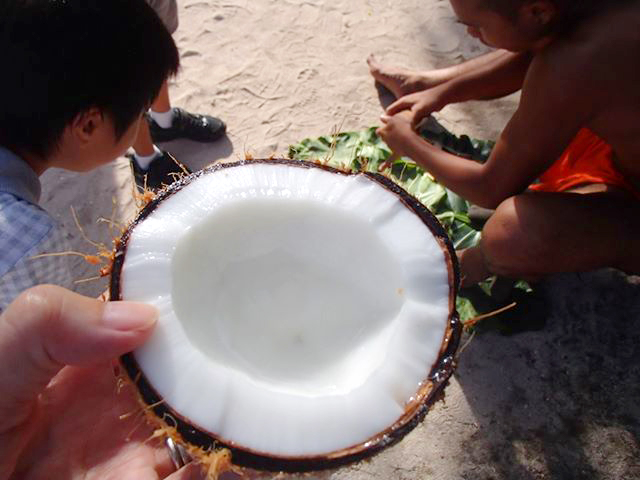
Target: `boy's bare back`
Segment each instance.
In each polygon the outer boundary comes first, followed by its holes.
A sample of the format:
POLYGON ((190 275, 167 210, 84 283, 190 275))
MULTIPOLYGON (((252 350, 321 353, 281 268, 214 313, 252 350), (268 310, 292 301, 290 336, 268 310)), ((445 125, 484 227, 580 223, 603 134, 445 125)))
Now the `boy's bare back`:
POLYGON ((583 72, 581 90, 590 95, 584 100, 594 109, 586 125, 613 147, 616 155, 614 160, 620 171, 640 190, 640 63, 636 54, 640 49, 640 2, 636 1, 606 12, 591 19, 577 29, 575 33, 560 41, 557 47, 549 50, 548 55, 559 68, 564 64, 583 72))
POLYGON ((507 184, 511 183, 514 188, 525 185, 547 169, 557 159, 581 128, 588 127, 612 147, 615 153, 614 164, 634 187, 640 187, 640 95, 638 88, 640 82, 640 66, 632 53, 640 50, 640 2, 635 1, 595 15, 568 33, 558 33, 536 51, 523 85, 521 102, 517 111, 505 129, 495 153, 496 166, 501 170, 507 184))

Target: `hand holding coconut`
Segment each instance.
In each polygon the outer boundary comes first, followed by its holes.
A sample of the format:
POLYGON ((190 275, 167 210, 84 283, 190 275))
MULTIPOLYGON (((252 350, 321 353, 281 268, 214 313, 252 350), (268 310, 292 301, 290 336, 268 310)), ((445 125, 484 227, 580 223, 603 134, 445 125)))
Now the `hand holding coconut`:
POLYGON ((166 478, 174 480, 191 478, 200 472, 194 467, 186 467, 173 474, 174 469, 163 445, 157 447, 150 443, 144 443, 152 433, 138 415, 125 415, 137 411, 137 404, 130 392, 124 390, 118 394, 111 360, 138 346, 147 339, 157 319, 157 311, 149 306, 127 302, 106 303, 84 297, 55 286, 41 286, 28 290, 16 299, 0 317, 0 446, 0 479, 17 478, 134 478, 140 480, 166 478))

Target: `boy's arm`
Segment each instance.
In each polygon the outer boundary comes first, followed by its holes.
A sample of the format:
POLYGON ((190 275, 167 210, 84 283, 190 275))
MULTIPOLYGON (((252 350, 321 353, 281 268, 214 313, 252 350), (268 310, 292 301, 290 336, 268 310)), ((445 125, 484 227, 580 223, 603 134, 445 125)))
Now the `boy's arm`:
POLYGON ((413 131, 408 113, 384 118, 385 125, 378 132, 396 153, 408 156, 426 169, 441 183, 475 204, 494 209, 505 199, 522 192, 558 158, 580 129, 587 124, 593 109, 593 86, 579 68, 543 59, 533 62, 525 83, 520 106, 501 135, 490 157, 484 165, 446 153, 428 143, 413 131))
POLYGON ((447 105, 472 100, 487 100, 502 97, 515 92, 521 89, 532 59, 529 53, 515 53, 504 51, 500 51, 493 54, 489 62, 479 62, 475 64, 471 61, 456 67, 461 70, 449 80, 430 89, 401 97, 387 108, 387 114, 392 115, 408 109, 413 113, 412 123, 415 127, 422 119, 430 114, 443 108, 447 105), (464 65, 474 65, 473 68, 464 65))
POLYGON ((455 78, 448 82, 448 94, 451 101, 448 103, 456 103, 471 100, 488 100, 503 97, 521 89, 533 58, 532 54, 528 52, 515 53, 502 50, 503 55, 497 56, 490 62, 455 78))

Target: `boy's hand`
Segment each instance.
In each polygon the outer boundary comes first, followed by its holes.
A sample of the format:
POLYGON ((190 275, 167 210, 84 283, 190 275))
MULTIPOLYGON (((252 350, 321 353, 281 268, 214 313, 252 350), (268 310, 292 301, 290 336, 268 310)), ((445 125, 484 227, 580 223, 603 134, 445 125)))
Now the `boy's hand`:
POLYGON ((413 128, 417 127, 423 119, 440 110, 448 103, 442 99, 441 90, 438 86, 424 91, 418 92, 401 97, 389 106, 386 111, 387 115, 393 116, 401 112, 406 111, 410 113, 410 121, 413 128))
POLYGON ((377 129, 376 133, 382 138, 396 155, 403 156, 409 156, 407 147, 411 140, 417 135, 411 123, 412 113, 409 111, 402 111, 394 116, 382 115, 381 119, 383 126, 377 129))

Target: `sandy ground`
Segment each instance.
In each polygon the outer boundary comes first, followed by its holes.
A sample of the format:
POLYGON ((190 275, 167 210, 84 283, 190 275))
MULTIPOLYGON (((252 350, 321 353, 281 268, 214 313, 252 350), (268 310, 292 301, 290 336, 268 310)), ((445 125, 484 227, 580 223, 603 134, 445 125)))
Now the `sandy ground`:
MULTIPOLYGON (((640 282, 611 270, 581 275, 561 275, 544 282, 538 290, 548 311, 537 318, 547 322, 542 330, 506 337, 492 332, 477 336, 460 358, 460 366, 447 391, 446 402, 438 404, 419 427, 401 442, 368 462, 307 478, 355 479, 640 479, 640 332, 640 282)), ((377 124, 386 95, 375 88, 364 59, 373 52, 384 62, 426 68, 442 66, 478 55, 486 50, 457 26, 447 1, 437 0, 283 0, 277 3, 263 0, 185 0, 180 3, 181 26, 175 35, 182 57, 182 71, 170 87, 174 105, 219 116, 228 123, 228 137, 210 146, 181 140, 161 145, 194 169, 221 160, 286 153, 288 145, 307 137, 330 133, 333 129, 354 130, 377 124)), ((123 159, 82 176, 54 169, 43 176, 43 205, 66 227, 73 249, 93 253, 74 225, 69 209, 73 206, 88 237, 108 244, 114 233, 96 219, 104 217, 123 223, 135 212, 128 163, 123 159)), ((517 95, 499 101, 447 107, 438 117, 450 129, 489 138, 495 137, 515 107, 517 95)), ((94 296, 106 287, 106 281, 78 284, 78 291, 94 296)), ((79 280, 95 275, 95 268, 77 259, 74 272, 79 280)))

